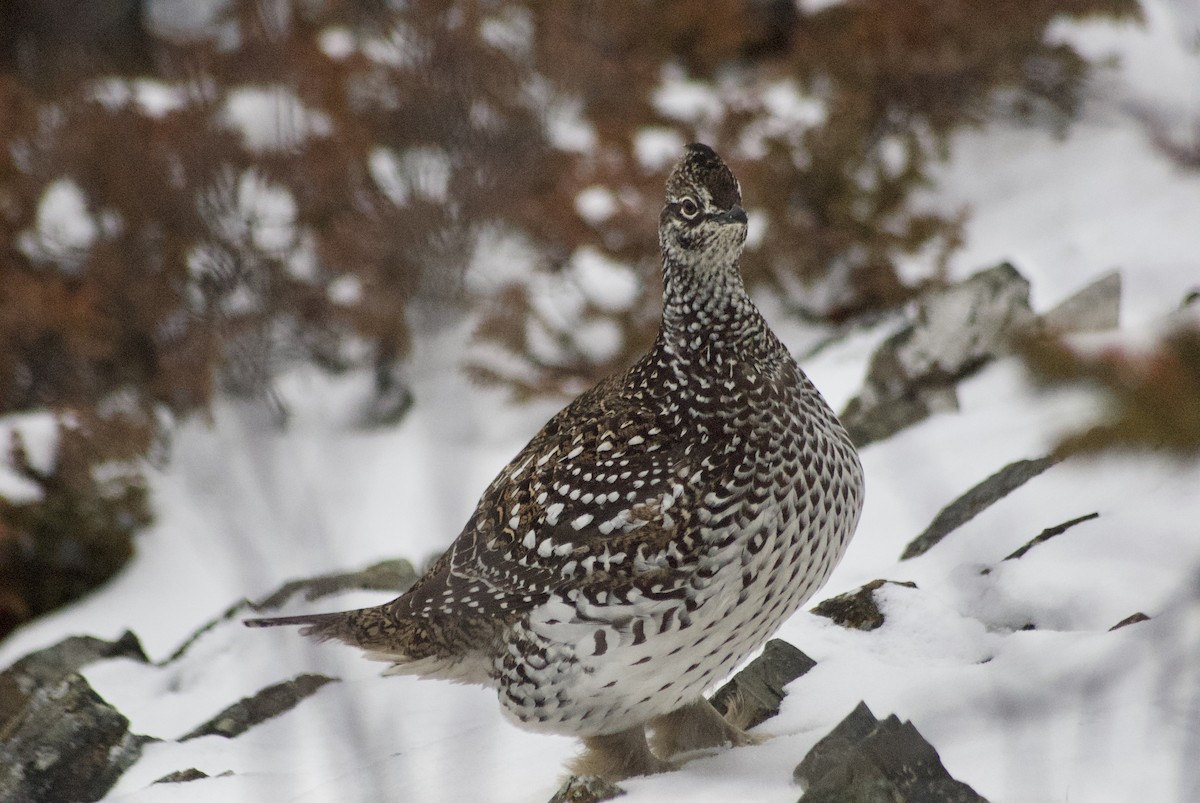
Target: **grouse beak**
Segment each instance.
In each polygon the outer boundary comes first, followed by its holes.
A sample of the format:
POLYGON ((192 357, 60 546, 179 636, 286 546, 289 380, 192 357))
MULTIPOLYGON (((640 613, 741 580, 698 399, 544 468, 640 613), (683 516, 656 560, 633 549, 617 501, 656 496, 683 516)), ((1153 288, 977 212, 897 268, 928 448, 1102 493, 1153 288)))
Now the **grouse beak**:
POLYGON ((715 220, 721 223, 738 223, 745 225, 749 222, 746 213, 739 204, 735 204, 734 206, 725 212, 715 216, 715 220))

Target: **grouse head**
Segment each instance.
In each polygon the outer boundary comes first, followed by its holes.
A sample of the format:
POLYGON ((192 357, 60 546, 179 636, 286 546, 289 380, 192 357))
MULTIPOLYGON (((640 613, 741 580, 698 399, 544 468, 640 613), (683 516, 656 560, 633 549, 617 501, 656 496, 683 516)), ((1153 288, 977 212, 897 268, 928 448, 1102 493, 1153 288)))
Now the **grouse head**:
POLYGON ((730 170, 708 145, 694 143, 686 146, 684 157, 671 173, 666 186, 666 202, 660 217, 659 240, 667 264, 686 265, 697 269, 734 266, 740 256, 747 232, 747 216, 741 206, 740 185, 730 170))

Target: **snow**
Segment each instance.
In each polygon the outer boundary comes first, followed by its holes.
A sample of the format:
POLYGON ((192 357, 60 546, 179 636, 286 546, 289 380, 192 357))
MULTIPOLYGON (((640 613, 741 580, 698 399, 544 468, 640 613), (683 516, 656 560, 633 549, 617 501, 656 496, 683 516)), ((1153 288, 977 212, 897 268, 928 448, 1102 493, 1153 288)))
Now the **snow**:
POLYGON ((134 102, 140 112, 154 118, 160 118, 185 106, 187 102, 185 89, 157 80, 144 78, 132 79, 110 78, 98 80, 93 87, 94 96, 103 103, 112 108, 118 108, 134 102))
POLYGON ((222 18, 228 13, 230 0, 150 0, 146 5, 146 26, 156 35, 182 42, 210 37, 215 30, 223 43, 228 43, 238 35, 236 23, 223 22, 222 18))
MULTIPOLYGON (((779 716, 762 725, 768 742, 697 759, 675 773, 623 782, 627 801, 796 801, 791 769, 861 699, 878 715, 910 719, 938 750, 950 772, 993 801, 1194 801, 1200 794, 1200 465, 1151 456, 1119 455, 1059 463, 966 523, 921 557, 900 563, 899 554, 944 505, 1009 462, 1044 455, 1058 437, 1099 415, 1097 401, 1083 392, 1045 394, 1035 389, 1015 359, 995 363, 959 386, 960 411, 935 416, 863 451, 868 497, 858 534, 819 600, 878 578, 916 583, 878 591, 887 622, 872 633, 847 630, 805 611, 793 616, 778 634, 818 660, 816 668, 791 685, 779 716), (1100 513, 1011 561, 1003 558, 1047 528, 1092 512, 1100 513), (1140 610, 1152 619, 1109 632, 1115 623, 1140 610)), ((150 473, 158 521, 139 537, 137 557, 116 579, 87 599, 28 625, 0 644, 0 666, 76 632, 112 639, 132 628, 154 661, 164 662, 186 636, 244 598, 259 599, 294 577, 354 569, 385 558, 406 557, 421 565, 453 539, 489 480, 562 402, 510 403, 445 368, 465 351, 467 332, 454 329, 417 342, 407 371, 417 402, 394 429, 356 430, 354 412, 371 392, 370 376, 294 371, 278 387, 292 414, 286 430, 255 406, 223 400, 208 421, 185 421, 173 436, 171 464, 150 473)), ((576 747, 571 739, 525 733, 505 720, 492 694, 481 689, 379 674, 381 667, 338 645, 312 645, 288 631, 247 631, 233 617, 203 634, 179 660, 148 666, 121 659, 94 663, 83 672, 93 687, 130 717, 133 731, 175 739, 245 695, 308 671, 339 677, 291 710, 230 740, 215 736, 152 744, 106 798, 115 801, 546 801, 576 747), (151 785, 160 776, 187 767, 234 775, 181 784, 151 785)), ((1200 283, 1200 175, 1182 172, 1155 152, 1129 105, 1155 87, 1155 70, 1197 69, 1200 57, 1167 29, 1172 6, 1153 1, 1146 26, 1064 25, 1054 34, 1132 57, 1097 80, 1081 120, 1061 140, 1038 128, 1001 123, 958 135, 924 202, 945 209, 971 208, 963 249, 951 263, 957 279, 1008 258, 1031 280, 1034 310, 1042 312, 1115 266, 1125 282, 1122 330, 1105 338, 1139 342, 1171 315, 1185 292, 1200 283)), ((836 409, 858 391, 873 349, 901 323, 890 317, 814 351, 814 329, 765 302, 765 312, 836 409)), ((577 254, 573 280, 535 295, 554 327, 570 332, 596 286, 624 304, 629 288, 592 279, 612 271, 577 254)), ((686 118, 705 114, 708 90, 675 77, 665 82, 659 104, 686 118)), ((1160 81, 1150 100, 1188 115, 1197 82, 1160 81)), ((287 613, 382 603, 389 595, 360 592, 284 606, 287 613)), ((4 428, 23 427, 40 461, 52 430, 46 417, 22 423, 9 417, 4 428)), ((497 232, 496 242, 520 251, 519 238, 497 232)), ((560 147, 588 147, 567 137, 560 147)))
POLYGON ((534 21, 527 10, 516 8, 508 8, 486 18, 480 24, 480 35, 483 40, 492 46, 508 54, 515 59, 527 59, 531 53, 534 36, 534 21))
POLYGON ((23 448, 30 467, 41 473, 48 473, 53 469, 59 441, 59 419, 52 413, 43 411, 10 415, 0 418, 0 495, 15 505, 37 501, 42 495, 41 488, 31 480, 18 473, 12 463, 10 449, 17 439, 23 448))
POLYGON ((663 116, 685 122, 698 123, 721 119, 724 113, 724 105, 716 89, 705 83, 688 79, 680 68, 674 66, 664 71, 660 84, 653 97, 655 107, 663 116))
POLYGON ((435 147, 412 147, 397 155, 392 149, 380 147, 373 150, 369 157, 369 166, 372 177, 383 193, 398 207, 406 206, 414 195, 439 204, 446 201, 452 170, 449 157, 443 149, 435 147))
POLYGON ((618 208, 617 200, 610 190, 602 186, 594 185, 580 191, 575 198, 575 208, 580 217, 590 224, 595 225, 602 223, 612 217, 616 212, 618 208))
POLYGON ((593 247, 586 246, 576 250, 571 259, 570 266, 575 279, 584 295, 601 310, 616 312, 630 309, 636 301, 642 288, 637 276, 629 267, 608 257, 593 247))
POLYGON ((526 89, 529 104, 541 112, 549 141, 554 147, 567 152, 589 153, 595 149, 598 137, 593 125, 583 117, 583 102, 577 98, 565 97, 550 86, 548 81, 532 82, 526 89))
POLYGON ((390 26, 386 36, 377 36, 368 38, 361 44, 361 51, 367 58, 376 63, 402 69, 420 69, 428 63, 431 53, 431 46, 424 37, 405 22, 397 20, 390 26))
POLYGON ((254 170, 243 171, 238 181, 237 198, 238 213, 247 228, 251 244, 266 253, 277 254, 288 251, 297 240, 296 227, 297 204, 294 197, 288 188, 270 181, 254 170))
POLYGON ((96 219, 89 211, 86 194, 73 179, 64 176, 48 184, 39 202, 36 217, 36 230, 22 232, 18 239, 19 247, 31 259, 38 262, 55 260, 65 269, 74 270, 80 258, 101 234, 96 219))
POLYGON ((363 293, 362 281, 358 277, 351 275, 342 275, 334 279, 328 284, 326 292, 328 298, 333 302, 340 305, 353 306, 361 300, 363 293))
POLYGON ((678 159, 686 143, 681 135, 673 129, 657 126, 651 126, 640 129, 635 135, 633 145, 634 152, 640 166, 648 172, 668 170, 678 159))
POLYGON ((328 57, 335 60, 344 60, 354 54, 357 49, 357 43, 353 32, 343 27, 330 27, 322 31, 318 37, 318 43, 321 50, 328 57))
POLYGON ((759 92, 759 99, 767 114, 744 128, 738 144, 739 150, 746 159, 761 159, 768 153, 768 140, 779 140, 790 144, 798 161, 808 156, 800 146, 807 131, 824 123, 828 116, 828 111, 823 100, 810 94, 804 93, 794 79, 786 79, 766 84, 759 92))
POLYGON ((239 132, 246 147, 251 150, 265 153, 287 151, 296 147, 310 136, 320 137, 327 136, 332 130, 332 121, 322 112, 307 108, 291 87, 280 85, 268 86, 246 86, 230 91, 226 99, 222 115, 224 123, 239 132))
POLYGON ((1135 112, 1147 105, 1164 115, 1200 123, 1200 58, 1171 25, 1171 8, 1162 2, 1145 3, 1147 21, 1144 26, 1099 21, 1057 26, 1053 34, 1095 53, 1121 57, 1121 67, 1098 70, 1083 116, 1062 139, 1040 128, 992 123, 987 129, 959 134, 952 143, 953 159, 934 170, 935 206, 950 213, 967 205, 971 215, 965 230, 965 246, 951 258, 951 273, 958 278, 1006 259, 1034 278, 1032 296, 1035 309, 1047 309, 1088 281, 1116 268, 1124 278, 1122 322, 1134 324, 1162 316, 1200 282, 1200 172, 1185 173, 1154 151, 1135 112))

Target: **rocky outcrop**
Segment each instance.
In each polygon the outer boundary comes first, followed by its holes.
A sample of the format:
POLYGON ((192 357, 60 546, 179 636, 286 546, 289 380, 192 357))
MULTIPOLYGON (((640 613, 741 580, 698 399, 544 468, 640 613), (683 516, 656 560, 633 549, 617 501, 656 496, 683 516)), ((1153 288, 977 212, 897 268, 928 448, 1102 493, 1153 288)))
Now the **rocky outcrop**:
POLYGON ((1034 547, 1063 533, 1079 524, 1098 518, 1100 514, 1096 512, 1092 512, 1046 529, 1003 559, 1007 561, 1020 559, 1034 547))
POLYGON ((927 528, 907 545, 901 556, 901 560, 918 557, 940 542, 944 537, 975 517, 990 506, 1059 462, 1060 458, 1047 456, 1042 458, 1019 460, 1007 465, 970 489, 941 510, 927 528))
POLYGON ((256 725, 275 717, 293 708, 301 701, 336 679, 317 674, 303 674, 291 680, 269 686, 250 697, 245 698, 230 706, 180 739, 184 741, 208 735, 218 735, 229 739, 237 736, 256 725))
POLYGON ((410 560, 394 559, 374 564, 360 571, 330 574, 288 582, 270 595, 251 606, 256 611, 270 610, 281 606, 295 595, 303 594, 306 601, 313 601, 330 595, 353 590, 375 590, 402 593, 414 584, 419 577, 410 560))
POLYGON ((1036 319, 1029 302, 1029 282, 1010 264, 1004 263, 943 290, 926 295, 919 301, 913 322, 884 342, 871 358, 864 387, 839 416, 859 448, 888 436, 925 418, 935 411, 958 409, 954 385, 1009 349, 1015 333, 1028 329, 1036 319))
POLYGON ((864 585, 857 590, 823 600, 812 608, 812 613, 829 618, 836 624, 845 627, 865 631, 876 630, 884 624, 885 617, 873 593, 885 585, 893 585, 908 588, 916 588, 915 583, 891 581, 878 579, 864 585))
POLYGON ((987 803, 970 786, 951 777, 944 767, 936 750, 924 739, 910 721, 901 722, 894 714, 882 721, 878 720, 864 703, 860 703, 847 717, 811 749, 794 771, 794 778, 805 790, 800 803, 844 803, 848 801, 905 801, 909 803, 987 803))
MULTIPOLYGON (((79 672, 93 662, 120 657, 146 663, 147 659, 136 637, 128 632, 115 642, 84 636, 70 637, 55 645, 26 656, 0 674, 0 801, 88 801, 101 799, 123 772, 139 758, 143 745, 155 738, 130 733, 128 719, 97 694, 79 672)), ((382 562, 359 572, 329 575, 288 583, 257 605, 242 601, 191 634, 174 654, 158 665, 164 667, 181 659, 204 634, 245 612, 280 605, 297 593, 312 599, 350 589, 403 591, 417 576, 408 560, 382 562)), ((233 738, 252 727, 289 710, 335 678, 318 675, 302 675, 235 702, 185 736, 180 741, 213 734, 233 738)), ((162 782, 183 782, 208 776, 193 767, 165 775, 162 782)))
POLYGON ((127 633, 115 643, 89 637, 73 637, 23 658, 0 675, 0 801, 91 801, 100 799, 139 756, 147 738, 130 732, 128 719, 95 693, 78 671, 88 664, 105 658, 124 657, 143 662, 146 658, 134 635, 127 633))
POLYGON ((738 727, 747 730, 753 728, 779 713, 781 702, 787 693, 785 687, 814 667, 816 662, 796 647, 781 639, 771 639, 764 647, 763 652, 710 698, 710 702, 721 714, 738 727))
POLYGON ((1114 631, 1131 625, 1146 621, 1150 621, 1150 617, 1142 612, 1136 612, 1111 627, 1109 631, 1114 631))
POLYGON ((627 793, 619 786, 609 781, 593 776, 572 776, 565 781, 555 795, 550 799, 549 803, 602 803, 622 796, 627 793))
POLYGON ((1116 328, 1119 324, 1120 301, 1122 285, 1120 273, 1113 271, 1104 275, 1063 301, 1041 316, 1039 323, 1042 330, 1052 333, 1077 333, 1107 331, 1116 328))
POLYGON ((918 301, 912 322, 885 341, 872 356, 863 388, 839 416, 858 447, 889 437, 937 412, 955 410, 958 406, 956 385, 996 358, 1007 355, 1021 336, 1036 332, 1059 334, 1108 330, 1118 325, 1121 285, 1118 273, 1108 273, 1039 317, 1030 307, 1030 284, 1010 263, 1003 263, 949 287, 925 295, 918 301))

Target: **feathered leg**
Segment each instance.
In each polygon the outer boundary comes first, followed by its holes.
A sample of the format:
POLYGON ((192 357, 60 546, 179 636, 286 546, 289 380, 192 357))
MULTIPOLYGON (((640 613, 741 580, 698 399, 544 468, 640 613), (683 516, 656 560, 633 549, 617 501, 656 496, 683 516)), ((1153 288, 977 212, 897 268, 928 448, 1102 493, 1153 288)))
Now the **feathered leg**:
POLYGON ((731 723, 703 698, 668 714, 653 719, 647 725, 653 732, 651 743, 656 755, 666 758, 690 751, 718 747, 748 745, 761 743, 766 737, 751 734, 731 723))
POLYGON ((610 781, 616 781, 633 776, 654 774, 674 769, 674 765, 653 755, 647 743, 644 726, 639 725, 618 733, 582 738, 586 751, 569 764, 569 769, 575 774, 581 776, 597 776, 610 781))

